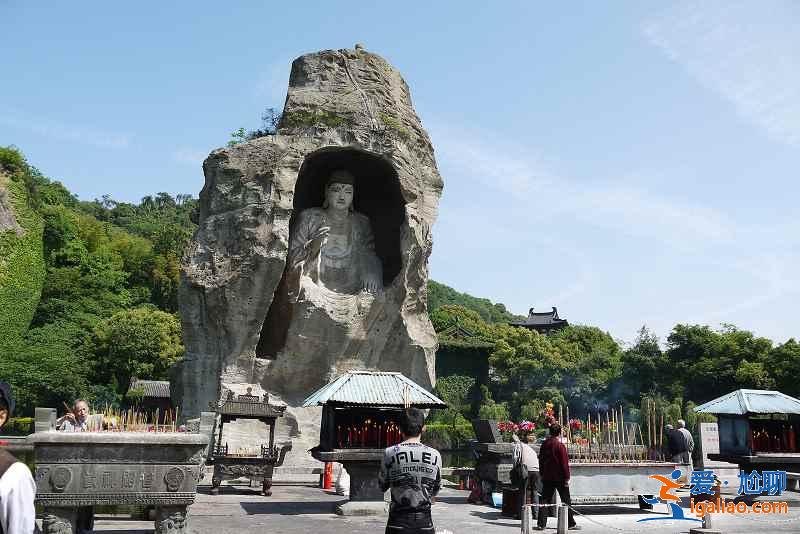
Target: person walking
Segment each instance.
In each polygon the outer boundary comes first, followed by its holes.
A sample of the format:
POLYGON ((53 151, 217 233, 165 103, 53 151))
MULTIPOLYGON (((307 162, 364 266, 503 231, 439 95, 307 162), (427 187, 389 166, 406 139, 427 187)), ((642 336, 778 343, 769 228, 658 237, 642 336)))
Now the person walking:
POLYGON ((536 520, 538 516, 539 492, 539 462, 537 454, 531 445, 521 442, 517 435, 515 434, 511 436, 514 443, 513 458, 513 468, 519 475, 519 479, 517 482, 519 486, 519 502, 520 508, 519 517, 521 518, 524 512, 526 504, 533 504, 532 513, 532 518, 536 520))
MULTIPOLYGON (((36 487, 30 471, 27 466, 5 450, 0 449, 0 534, 32 534, 36 528, 34 502, 36 487)), ((4 381, 0 381, 0 428, 4 425, 13 413, 15 405, 13 394, 10 385, 4 381)))
POLYGON ((683 438, 681 463, 691 465, 692 461, 691 456, 694 449, 694 441, 691 432, 686 428, 686 424, 684 420, 680 419, 677 422, 677 430, 683 438))
POLYGON ((682 434, 670 424, 665 425, 665 432, 667 443, 667 453, 672 462, 678 463, 682 463, 683 453, 685 450, 685 440, 682 434))
MULTIPOLYGON (((542 503, 551 504, 556 490, 563 503, 569 507, 568 514, 568 530, 581 530, 576 523, 572 509, 569 488, 570 472, 568 455, 565 445, 560 441, 561 427, 558 423, 553 423, 549 429, 549 436, 542 445, 539 452, 539 469, 542 482, 542 503)), ((547 522, 547 508, 542 508, 538 516, 536 530, 544 530, 547 522)))
POLYGON ((422 411, 413 407, 405 410, 399 424, 403 439, 399 444, 386 448, 379 475, 379 484, 383 492, 391 488, 391 499, 386 534, 434 534, 435 531, 431 516, 431 505, 441 486, 441 457, 438 451, 421 443, 421 436, 424 430, 425 417, 422 411))

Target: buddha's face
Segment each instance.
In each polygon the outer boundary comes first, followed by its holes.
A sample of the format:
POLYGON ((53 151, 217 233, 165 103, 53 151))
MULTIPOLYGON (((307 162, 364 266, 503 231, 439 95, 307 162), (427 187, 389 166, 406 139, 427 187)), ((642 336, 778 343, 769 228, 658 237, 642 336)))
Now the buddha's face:
POLYGON ((351 208, 353 201, 354 189, 353 185, 334 182, 327 187, 326 196, 327 204, 329 208, 339 211, 347 211, 351 208))

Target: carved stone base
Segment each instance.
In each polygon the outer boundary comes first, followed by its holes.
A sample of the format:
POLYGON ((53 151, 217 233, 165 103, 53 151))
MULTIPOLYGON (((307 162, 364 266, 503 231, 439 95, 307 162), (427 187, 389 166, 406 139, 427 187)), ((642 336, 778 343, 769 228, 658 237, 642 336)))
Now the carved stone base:
POLYGON ((47 507, 43 510, 42 529, 43 534, 80 534, 78 527, 78 522, 80 509, 74 508, 63 508, 47 507))
POLYGON ((344 466, 350 476, 350 501, 370 501, 383 503, 384 499, 384 492, 379 488, 378 477, 380 470, 381 461, 343 461, 344 466))
MULTIPOLYGON (((276 460, 263 458, 235 457, 216 457, 212 480, 212 487, 210 491, 211 495, 218 495, 221 490, 220 486, 223 481, 244 478, 248 478, 251 484, 260 480, 262 484, 262 495, 271 497, 272 478, 276 460)), ((289 450, 288 445, 281 449, 289 450)), ((281 463, 285 452, 281 456, 281 463)))
POLYGON ((165 506, 156 508, 155 530, 154 534, 184 534, 186 524, 187 506, 165 506))

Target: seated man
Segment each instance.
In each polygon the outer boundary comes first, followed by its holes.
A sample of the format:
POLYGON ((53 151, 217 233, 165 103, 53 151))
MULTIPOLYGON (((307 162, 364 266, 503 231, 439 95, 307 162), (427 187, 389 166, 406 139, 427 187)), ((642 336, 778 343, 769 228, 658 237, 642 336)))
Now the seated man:
POLYGON ((60 431, 71 432, 81 432, 89 430, 89 407, 87 402, 81 399, 75 401, 72 411, 68 411, 65 415, 56 421, 56 429, 60 431))
MULTIPOLYGON (((0 531, 9 534, 32 534, 36 528, 34 502, 36 487, 30 471, 27 466, 5 450, 0 449, 0 531)), ((10 385, 0 380, 0 428, 4 425, 8 418, 12 415, 15 404, 10 385)))

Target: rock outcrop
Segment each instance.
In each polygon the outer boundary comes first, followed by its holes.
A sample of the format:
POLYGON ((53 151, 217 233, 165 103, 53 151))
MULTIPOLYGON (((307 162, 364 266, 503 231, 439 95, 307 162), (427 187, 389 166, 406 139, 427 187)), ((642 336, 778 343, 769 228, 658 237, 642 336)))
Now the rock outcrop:
POLYGON ((24 234, 24 231, 17 221, 14 212, 10 197, 7 189, 4 183, 7 179, 4 175, 0 174, 0 233, 10 231, 14 232, 19 238, 24 234))
POLYGON ((180 302, 186 356, 175 377, 185 414, 195 416, 226 388, 243 383, 259 384, 288 404, 287 419, 295 437, 316 418, 293 408, 340 372, 350 369, 398 370, 423 386, 433 387, 436 337, 427 315, 427 263, 432 247, 431 231, 443 185, 436 166, 432 144, 413 108, 408 87, 398 72, 379 56, 357 48, 353 50, 329 50, 302 56, 293 62, 285 108, 276 134, 213 151, 204 163, 205 185, 200 195, 199 226, 183 260, 180 302), (368 217, 375 237, 375 251, 382 264, 383 292, 352 295, 312 289, 296 302, 289 296, 286 265, 290 233, 298 212, 322 204, 326 181, 333 170, 345 169, 355 176, 355 210, 368 217))

